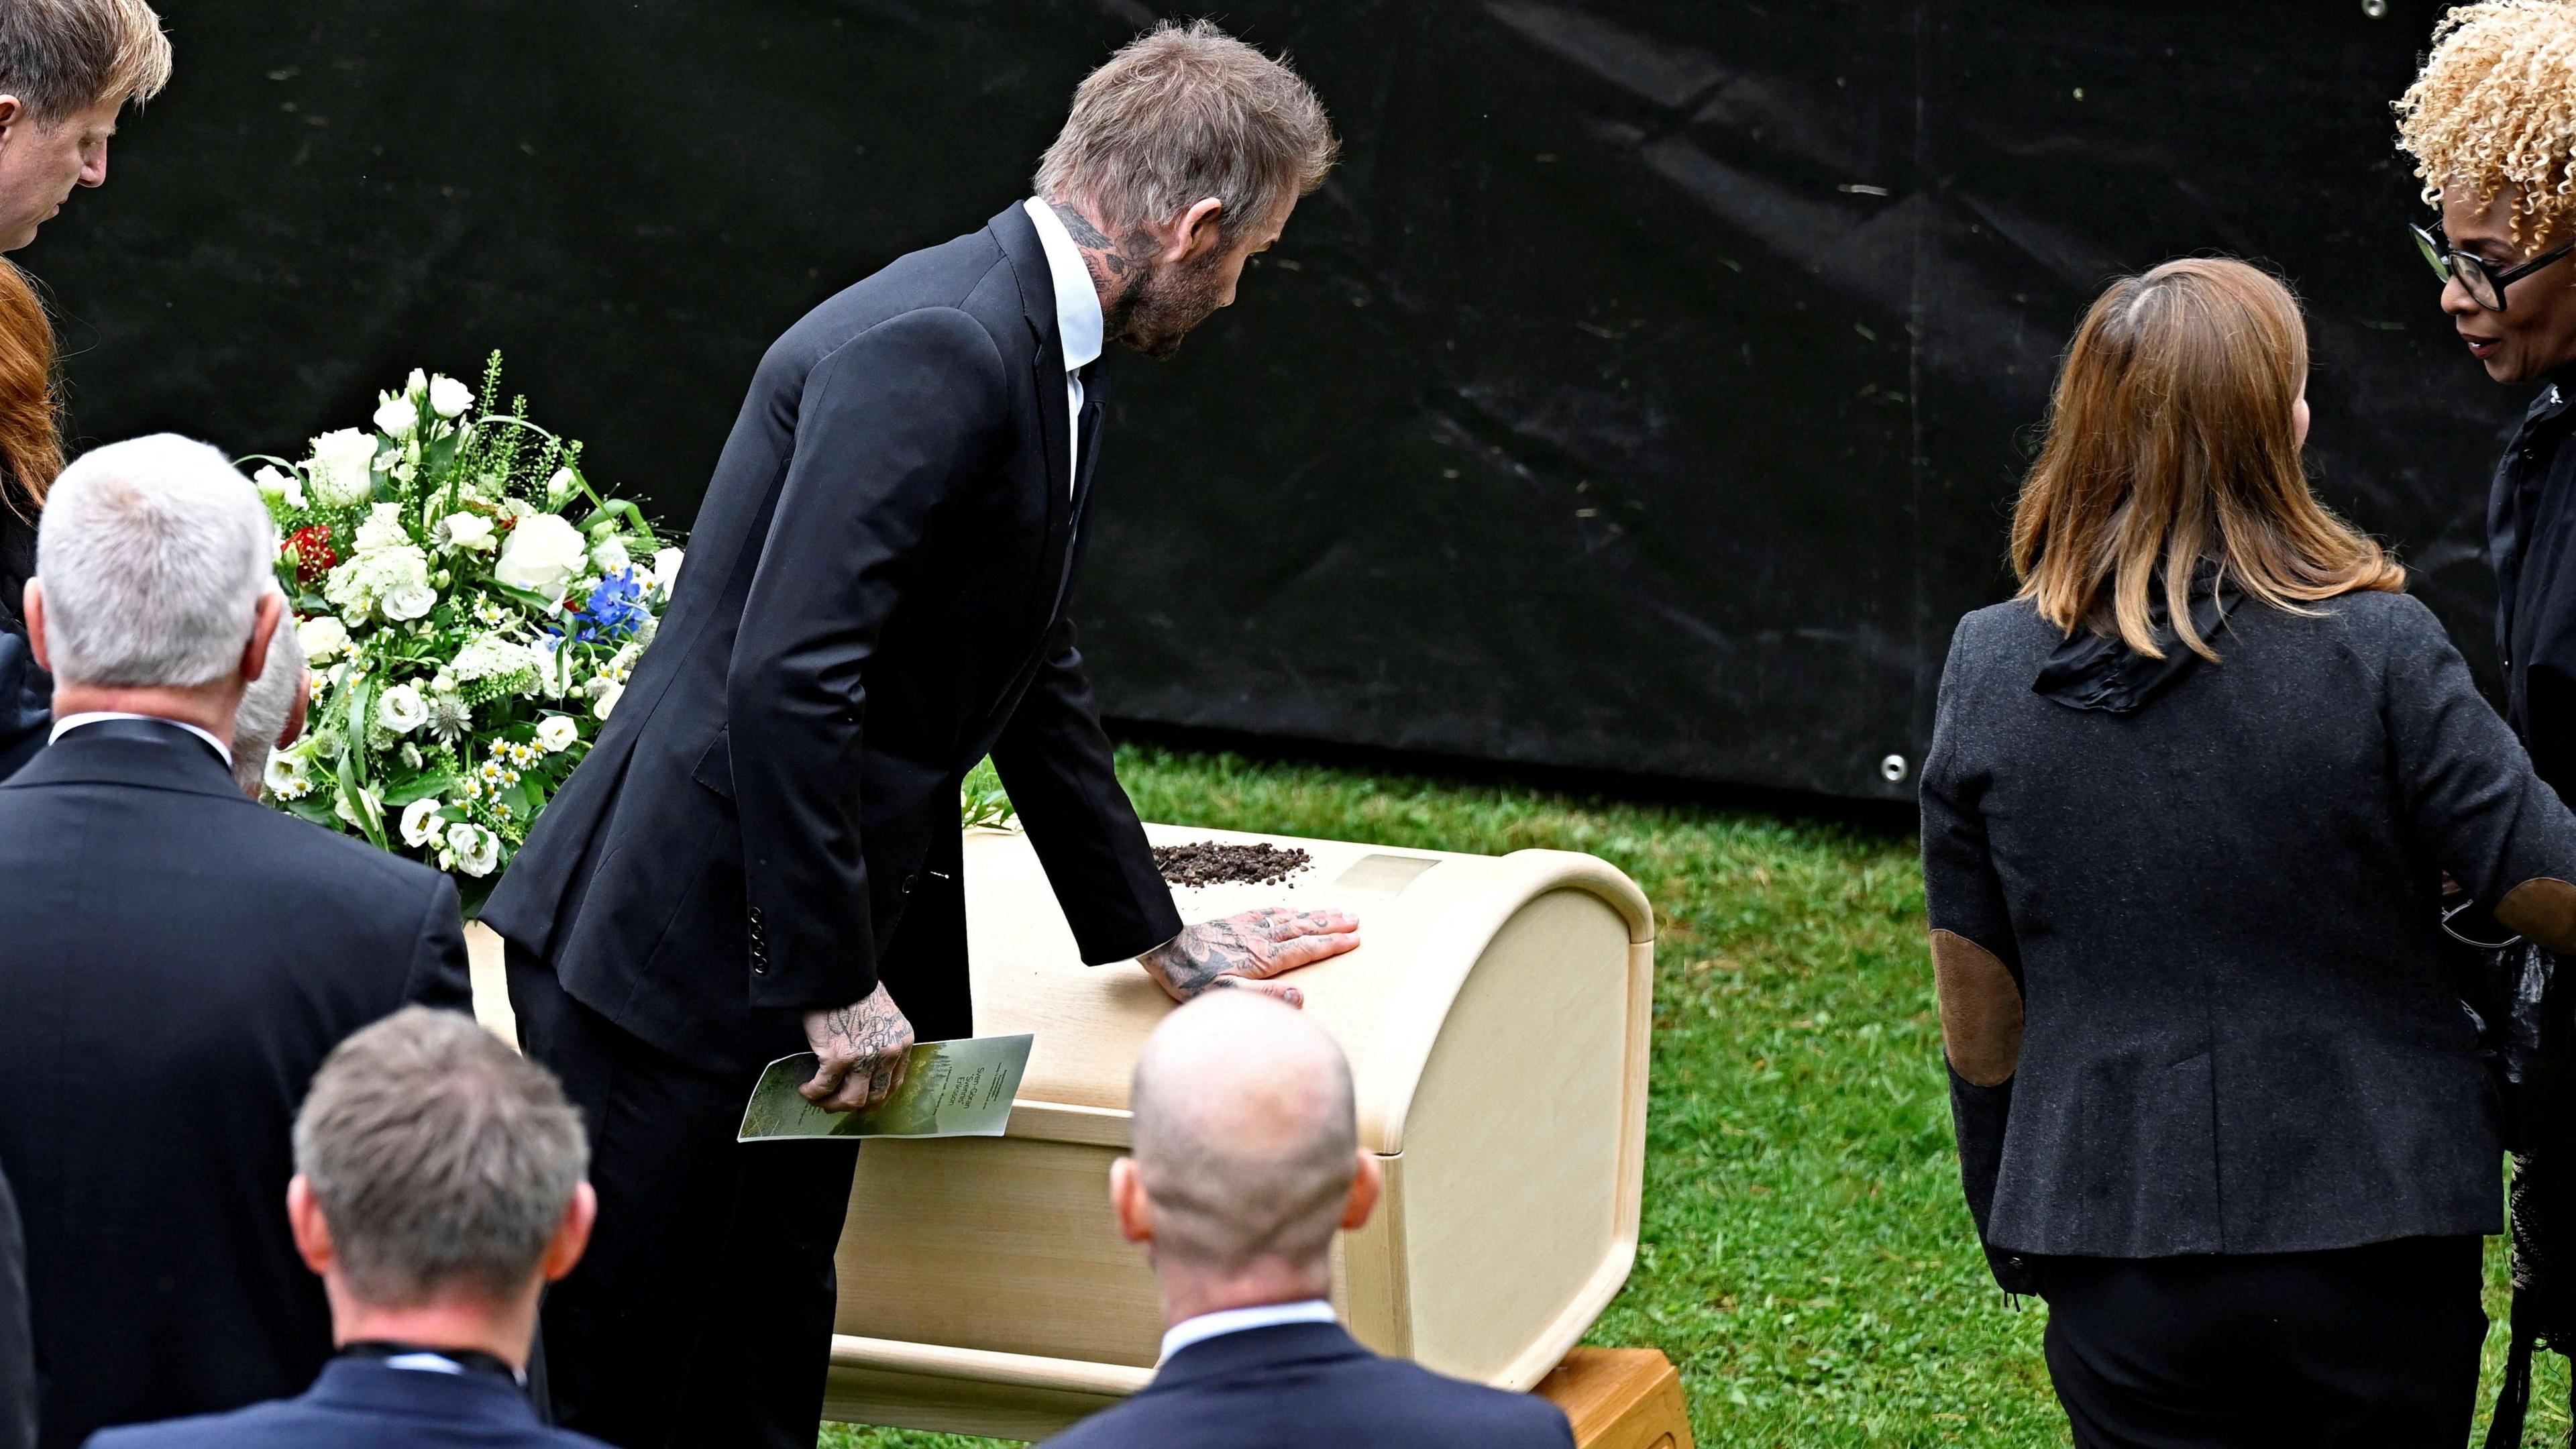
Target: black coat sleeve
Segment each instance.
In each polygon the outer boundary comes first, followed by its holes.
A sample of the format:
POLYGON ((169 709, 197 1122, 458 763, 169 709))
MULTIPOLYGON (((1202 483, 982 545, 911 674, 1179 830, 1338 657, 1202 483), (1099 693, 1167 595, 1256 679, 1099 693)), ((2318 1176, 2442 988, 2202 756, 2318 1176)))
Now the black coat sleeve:
POLYGON ((2029 1266, 1986 1240, 2011 1107, 2014 1080, 2008 1062, 1998 1066, 1998 1017, 2009 1017, 2011 1054, 2017 1054, 2023 974, 2007 904, 1979 807, 1982 790, 1978 772, 1962 759, 1962 738, 1975 727, 1959 676, 1960 649, 1955 638, 1937 702, 1934 739, 1925 760, 1920 788, 1925 896, 1943 1019, 1945 1060, 1965 1196, 1997 1282, 2010 1292, 2034 1292, 2029 1266), (1978 981, 1975 973, 2000 967, 2010 979, 1978 981), (1975 1082, 1959 1070, 1961 1057, 1976 1058, 1975 1082), (1985 1038, 1971 1047, 1960 1038, 1971 1031, 1985 1038))
POLYGON ((936 307, 899 314, 842 345, 810 370, 799 402, 792 455, 739 626, 727 680, 729 755, 742 841, 751 959, 744 963, 751 1006, 812 1009, 849 1004, 874 992, 877 980, 869 886, 862 844, 861 765, 867 708, 863 671, 905 589, 937 511, 956 486, 986 469, 1008 405, 1001 353, 979 323, 959 310, 936 307))
POLYGON ((27 640, 15 634, 0 631, 0 780, 5 780, 47 743, 51 721, 49 690, 39 686, 44 674, 36 669, 27 640))
POLYGON ((0 1176, 0 1449, 32 1449, 36 1442, 37 1405, 27 1273, 21 1221, 7 1181, 0 1176))
POLYGON ((2434 860, 2509 927, 2556 953, 2576 952, 2576 818, 2535 772, 2531 759, 2475 686, 2469 670, 2430 611, 2412 599, 2395 600, 2381 675, 2381 711, 2405 819, 2434 860))
POLYGON ((1100 727, 1071 624, 1067 620, 1049 642, 1048 657, 991 751, 994 762, 1087 962, 1102 964, 1141 955, 1179 934, 1181 922, 1130 801, 1115 776, 1112 746, 1100 727))
POLYGON ((407 978, 405 1001, 416 1004, 472 1012, 473 1002, 469 956, 464 937, 458 893, 452 881, 442 874, 436 878, 421 916, 412 963, 407 978))

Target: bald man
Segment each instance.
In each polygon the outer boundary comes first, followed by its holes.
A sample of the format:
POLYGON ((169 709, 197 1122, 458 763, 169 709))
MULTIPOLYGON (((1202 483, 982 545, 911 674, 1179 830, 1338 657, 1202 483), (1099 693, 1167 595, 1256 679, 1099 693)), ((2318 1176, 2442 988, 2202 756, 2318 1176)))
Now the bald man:
POLYGON ((1335 1231, 1363 1226, 1381 1194, 1381 1169, 1358 1145, 1351 1074, 1336 1043, 1294 1009, 1249 991, 1208 992, 1172 1014, 1146 1041, 1131 1083, 1134 1154, 1113 1164, 1110 1193, 1123 1235, 1144 1248, 1158 1279, 1167 1325, 1157 1377, 1143 1392, 1053 1440, 1056 1449, 1247 1449, 1396 1443, 1416 1449, 1573 1449, 1563 1412, 1544 1400, 1444 1378, 1405 1360, 1378 1358, 1339 1327, 1329 1301, 1329 1253, 1335 1231))

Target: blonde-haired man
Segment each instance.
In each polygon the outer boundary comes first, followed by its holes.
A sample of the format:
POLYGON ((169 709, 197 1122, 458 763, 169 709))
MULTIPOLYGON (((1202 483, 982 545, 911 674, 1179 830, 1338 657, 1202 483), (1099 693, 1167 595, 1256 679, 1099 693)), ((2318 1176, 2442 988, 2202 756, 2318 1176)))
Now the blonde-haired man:
POLYGON ((0 252, 27 246, 76 187, 97 187, 106 180, 109 143, 124 105, 147 101, 166 84, 172 69, 171 48, 157 15, 144 0, 10 0, 0 7, 0 252))
POLYGON ((1271 244, 1334 154, 1322 106, 1294 71, 1206 24, 1158 27, 1084 81, 1032 197, 957 240, 900 259, 819 306, 769 349, 694 523, 691 566, 605 732, 537 824, 482 916, 510 943, 509 986, 524 1041, 593 1119, 602 1227, 588 1259, 547 1298, 544 1337, 557 1421, 621 1445, 704 1444, 812 1449, 834 1321, 833 1248, 844 1224, 855 1142, 735 1144, 743 1100, 767 1061, 809 1047, 821 1060, 805 1094, 834 1111, 880 1102, 896 1085, 910 1043, 971 1033, 956 792, 963 773, 989 752, 1009 787, 1086 960, 1136 960, 1164 990, 1184 999, 1212 986, 1296 998, 1280 973, 1350 948, 1356 923, 1339 914, 1255 913, 1184 928, 1115 772, 1066 619, 1101 445, 1104 342, 1162 356, 1232 296, 1249 255, 1271 244))

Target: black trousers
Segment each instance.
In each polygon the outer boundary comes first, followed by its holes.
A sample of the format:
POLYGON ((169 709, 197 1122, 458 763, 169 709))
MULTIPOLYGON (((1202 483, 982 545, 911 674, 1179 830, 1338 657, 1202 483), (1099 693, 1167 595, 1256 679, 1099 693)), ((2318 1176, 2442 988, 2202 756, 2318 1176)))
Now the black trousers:
POLYGON ((702 1448, 813 1449, 818 1430, 836 1299, 834 1252, 846 1216, 857 1142, 737 1144, 734 1140, 753 1081, 711 1078, 648 1046, 565 994, 548 967, 511 945, 507 957, 509 991, 524 1050, 557 1073, 587 1121, 600 1214, 588 1251, 573 1273, 546 1293, 540 1327, 554 1422, 627 1449, 702 1448))
POLYGON ((2406 1239, 2349 1249, 2295 1254, 2129 1259, 2050 1258, 2041 1263, 2041 1290, 2051 1312, 2045 1338, 2046 1363, 2080 1449, 2179 1449, 2184 1446, 2354 1446, 2461 1449, 2471 1426, 2486 1319, 2481 1306, 2482 1240, 2474 1236, 2406 1239))

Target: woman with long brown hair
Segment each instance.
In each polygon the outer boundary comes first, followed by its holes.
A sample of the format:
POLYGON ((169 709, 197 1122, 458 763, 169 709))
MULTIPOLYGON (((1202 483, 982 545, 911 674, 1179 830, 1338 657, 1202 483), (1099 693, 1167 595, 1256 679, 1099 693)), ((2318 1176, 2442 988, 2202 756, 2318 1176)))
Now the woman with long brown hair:
POLYGON ((5 779, 42 745, 50 718, 51 680, 32 660, 21 615, 26 583, 34 575, 37 525, 46 491, 64 464, 57 424, 56 344, 49 318, 29 279, 12 263, 0 259, 0 779, 5 779))
POLYGON ((2460 1444, 2470 1421, 2482 1338, 2481 1239, 2502 1227, 2498 1104, 2443 958, 2438 911, 2446 870, 2514 929, 2555 950, 2576 945, 2576 821, 2544 785, 2386 552, 2317 502, 2304 475, 2306 336, 2296 301, 2278 280, 2234 260, 2181 260, 2114 283, 2091 308, 2070 346, 2011 534, 2019 596, 1965 617, 1950 649, 1922 791, 1925 894, 1966 1196, 1999 1282, 2048 1300, 2047 1363, 2079 1444, 2460 1444))

